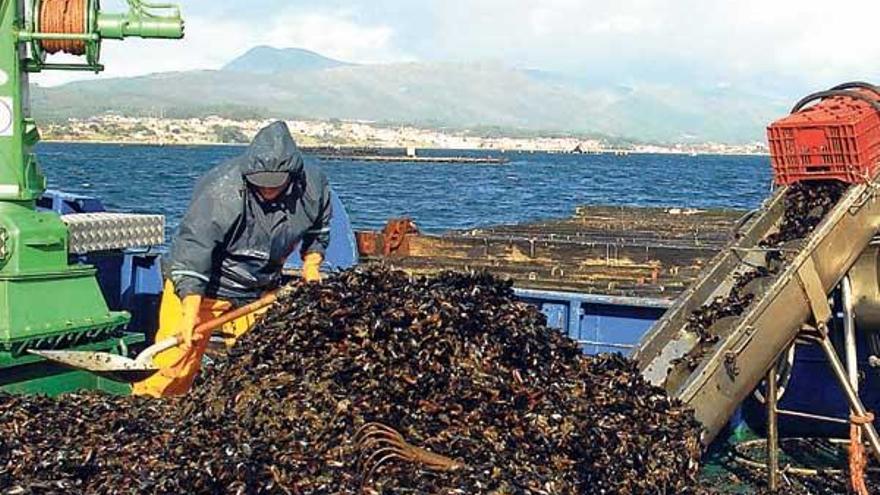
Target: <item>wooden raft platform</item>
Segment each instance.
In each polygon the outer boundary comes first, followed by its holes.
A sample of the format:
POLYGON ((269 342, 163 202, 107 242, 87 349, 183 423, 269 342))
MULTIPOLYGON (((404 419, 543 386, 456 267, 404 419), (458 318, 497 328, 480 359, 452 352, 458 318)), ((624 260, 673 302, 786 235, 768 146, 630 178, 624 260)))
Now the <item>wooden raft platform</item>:
POLYGON ((430 274, 445 270, 487 270, 514 280, 518 287, 600 294, 668 299, 674 298, 695 280, 701 270, 716 253, 727 244, 738 221, 746 212, 730 210, 691 210, 674 208, 592 207, 578 207, 570 219, 451 232, 443 235, 409 235, 402 250, 385 256, 366 257, 366 261, 387 264, 414 274, 430 274))

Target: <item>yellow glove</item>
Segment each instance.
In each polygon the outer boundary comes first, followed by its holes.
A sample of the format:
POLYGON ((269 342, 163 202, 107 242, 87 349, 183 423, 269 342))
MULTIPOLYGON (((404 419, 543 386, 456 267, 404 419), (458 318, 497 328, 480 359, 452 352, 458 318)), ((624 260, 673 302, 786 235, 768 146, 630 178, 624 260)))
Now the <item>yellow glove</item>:
POLYGON ((320 267, 324 259, 322 254, 313 252, 305 255, 302 272, 303 277, 306 282, 320 282, 321 280, 320 267))
POLYGON ((184 348, 188 349, 192 346, 193 340, 197 340, 202 337, 199 335, 194 335, 194 330, 198 318, 202 297, 198 295, 187 295, 182 302, 182 315, 180 323, 178 327, 178 333, 182 336, 184 348))

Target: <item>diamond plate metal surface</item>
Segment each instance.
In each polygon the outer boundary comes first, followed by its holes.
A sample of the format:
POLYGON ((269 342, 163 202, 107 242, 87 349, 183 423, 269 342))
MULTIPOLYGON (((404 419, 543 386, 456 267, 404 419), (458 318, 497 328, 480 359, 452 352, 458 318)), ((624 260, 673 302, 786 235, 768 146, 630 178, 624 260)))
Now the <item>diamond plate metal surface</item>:
POLYGON ((73 254, 85 254, 94 252, 161 245, 164 243, 164 236, 165 218, 161 215, 147 215, 116 213, 85 213, 83 214, 71 214, 61 216, 62 221, 67 225, 70 233, 69 252, 73 254))

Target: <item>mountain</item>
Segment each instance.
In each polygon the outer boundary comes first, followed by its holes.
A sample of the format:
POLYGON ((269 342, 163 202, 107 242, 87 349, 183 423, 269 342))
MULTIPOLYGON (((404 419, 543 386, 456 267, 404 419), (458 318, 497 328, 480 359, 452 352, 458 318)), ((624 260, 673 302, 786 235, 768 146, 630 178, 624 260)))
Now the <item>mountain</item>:
POLYGON ((243 55, 231 61, 223 67, 221 71, 234 72, 242 72, 260 74, 274 74, 286 72, 309 71, 316 71, 351 65, 345 62, 338 61, 307 50, 295 48, 280 49, 267 46, 256 46, 243 55))
POLYGON ((689 88, 645 83, 622 86, 590 85, 585 78, 576 78, 540 71, 516 69, 499 64, 413 63, 351 65, 302 50, 257 47, 218 71, 196 71, 156 74, 142 77, 83 81, 52 88, 33 88, 32 97, 38 118, 55 120, 71 117, 85 117, 113 111, 131 115, 156 115, 161 112, 168 117, 195 117, 214 114, 237 118, 271 118, 348 119, 459 129, 490 128, 515 132, 601 135, 657 142, 698 142, 713 141, 740 143, 763 139, 766 124, 786 111, 786 100, 727 87, 689 88))

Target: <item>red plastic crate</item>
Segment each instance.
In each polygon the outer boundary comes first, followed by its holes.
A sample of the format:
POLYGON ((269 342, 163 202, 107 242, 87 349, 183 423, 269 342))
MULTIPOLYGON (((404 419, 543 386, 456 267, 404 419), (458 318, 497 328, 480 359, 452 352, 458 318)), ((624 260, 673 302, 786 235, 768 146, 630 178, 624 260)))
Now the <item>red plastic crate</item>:
MULTIPOLYGON (((786 185, 802 181, 835 179, 850 183, 861 183, 871 179, 880 167, 880 113, 866 101, 836 95, 813 106, 793 114, 774 123, 767 129, 775 184, 786 185)), ((880 96, 868 91, 858 91, 862 94, 876 100, 880 96)))

